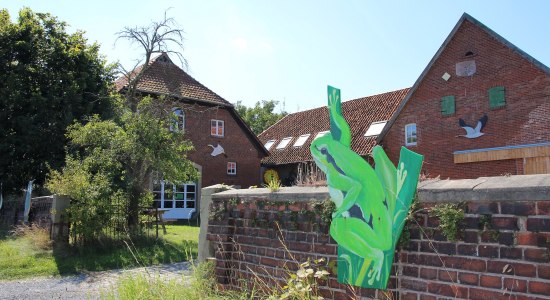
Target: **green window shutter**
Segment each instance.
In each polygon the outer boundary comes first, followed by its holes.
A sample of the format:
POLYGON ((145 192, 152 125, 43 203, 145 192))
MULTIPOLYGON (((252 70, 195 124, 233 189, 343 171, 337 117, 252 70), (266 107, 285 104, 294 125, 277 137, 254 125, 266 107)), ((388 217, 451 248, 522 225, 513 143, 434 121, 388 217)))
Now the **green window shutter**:
POLYGON ((505 96, 505 90, 503 86, 500 86, 489 89, 488 94, 489 92, 489 100, 490 108, 497 108, 502 107, 506 105, 505 96))
POLYGON ((446 96, 441 98, 441 112, 443 116, 447 116, 452 115, 455 113, 455 97, 453 96, 446 96))

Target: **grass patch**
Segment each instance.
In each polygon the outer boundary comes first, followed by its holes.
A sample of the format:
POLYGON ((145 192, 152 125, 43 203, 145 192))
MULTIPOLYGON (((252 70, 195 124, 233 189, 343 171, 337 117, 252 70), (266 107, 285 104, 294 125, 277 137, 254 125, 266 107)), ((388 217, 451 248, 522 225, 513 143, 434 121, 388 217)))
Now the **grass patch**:
MULTIPOLYGON (((34 276, 40 276, 53 275, 53 271, 57 269, 55 260, 53 258, 53 251, 50 249, 45 249, 34 243, 34 237, 30 235, 4 239, 0 241, 0 280, 5 279, 13 279, 34 276)), ((41 234, 38 231, 33 234, 41 234)), ((47 233, 45 233, 47 238, 47 233)))
POLYGON ((101 271, 105 270, 186 261, 189 254, 196 258, 198 250, 198 227, 179 225, 168 225, 167 234, 163 235, 161 230, 159 239, 149 238, 139 238, 125 243, 121 241, 105 241, 102 245, 81 249, 60 245, 52 245, 48 243, 46 231, 38 229, 30 229, 15 235, 7 236, 4 230, 4 238, 0 240, 0 280, 6 280, 42 276, 54 276, 78 273, 84 271, 101 271))
POLYGON ((144 274, 136 276, 128 276, 121 278, 111 290, 102 293, 102 299, 119 299, 123 300, 146 299, 179 299, 196 300, 200 299, 219 300, 251 299, 245 292, 241 293, 235 292, 222 292, 216 289, 216 282, 213 276, 214 265, 211 263, 204 263, 193 269, 193 276, 190 278, 172 279, 168 280, 159 276, 148 276, 144 274))

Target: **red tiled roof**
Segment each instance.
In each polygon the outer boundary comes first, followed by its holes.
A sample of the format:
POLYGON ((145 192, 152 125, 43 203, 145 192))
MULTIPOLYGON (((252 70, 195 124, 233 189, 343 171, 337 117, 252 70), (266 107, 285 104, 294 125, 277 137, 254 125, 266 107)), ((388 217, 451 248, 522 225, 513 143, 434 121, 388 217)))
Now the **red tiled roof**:
MULTIPOLYGON (((270 148, 270 155, 262 160, 262 164, 271 165, 286 164, 313 160, 310 153, 309 146, 317 133, 330 130, 328 111, 326 107, 321 107, 288 115, 267 129, 259 135, 260 142, 265 143, 270 140, 275 140, 275 144, 270 148), (293 146, 298 137, 304 134, 311 134, 304 145, 300 147, 293 146), (279 142, 286 137, 293 137, 285 149, 275 149, 279 142)), ((343 102, 342 107, 343 114, 350 126, 352 133, 352 150, 363 156, 369 154, 376 143, 376 136, 370 137, 364 136, 371 123, 389 120, 410 89, 404 89, 343 102)))
MULTIPOLYGON (((153 59, 152 59, 137 87, 138 91, 155 94, 168 95, 180 98, 184 98, 228 106, 232 106, 229 102, 224 99, 200 83, 172 62, 166 53, 164 53, 153 59)), ((124 76, 117 79, 115 83, 117 91, 120 91, 127 86, 128 79, 124 76)), ((143 68, 143 64, 134 70, 130 76, 139 72, 143 68)))

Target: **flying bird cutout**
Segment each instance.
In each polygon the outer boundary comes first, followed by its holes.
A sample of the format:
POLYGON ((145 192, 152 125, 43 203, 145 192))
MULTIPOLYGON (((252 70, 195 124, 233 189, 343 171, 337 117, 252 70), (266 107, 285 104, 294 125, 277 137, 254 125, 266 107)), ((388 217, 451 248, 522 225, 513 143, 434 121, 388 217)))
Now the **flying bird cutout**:
POLYGON ((459 119, 459 125, 466 131, 466 135, 459 135, 456 137, 463 137, 470 138, 470 139, 479 137, 485 134, 486 133, 481 132, 481 131, 485 126, 488 120, 487 114, 483 116, 483 117, 479 119, 477 124, 475 128, 465 123, 464 119, 459 119))
POLYGON ((212 150, 211 156, 215 156, 214 157, 218 155, 223 154, 225 153, 223 148, 218 142, 218 144, 215 148, 213 145, 209 144, 208 146, 212 147, 213 151, 212 150))

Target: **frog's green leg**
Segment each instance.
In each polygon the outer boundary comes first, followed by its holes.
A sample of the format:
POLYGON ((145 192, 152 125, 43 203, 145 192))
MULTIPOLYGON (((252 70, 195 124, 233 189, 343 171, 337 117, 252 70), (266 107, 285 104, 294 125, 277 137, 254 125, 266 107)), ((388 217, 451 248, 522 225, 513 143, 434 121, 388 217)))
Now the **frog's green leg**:
POLYGON ((378 257, 377 254, 366 256, 365 253, 379 252, 383 256, 381 249, 388 249, 388 244, 391 245, 391 241, 387 243, 386 239, 380 238, 375 230, 374 230, 365 222, 357 218, 352 217, 348 218, 339 217, 333 219, 330 228, 330 235, 336 240, 339 245, 342 245, 361 257, 370 257, 374 259, 378 257))
POLYGON ((348 211, 356 202, 358 197, 361 192, 362 187, 361 183, 351 178, 339 173, 333 173, 327 175, 327 182, 329 182, 332 189, 333 188, 345 192, 345 195, 340 205, 333 214, 333 218, 337 218, 344 212, 348 211))
POLYGON ((351 133, 350 128, 343 116, 341 106, 340 90, 330 86, 328 86, 328 106, 330 119, 330 123, 331 133, 334 139, 340 143, 350 149, 351 143, 351 133))
MULTIPOLYGON (((369 260, 373 261, 367 263, 373 265, 371 270, 369 273, 369 283, 375 280, 379 280, 384 259, 384 253, 379 249, 385 249, 384 239, 380 239, 374 231, 364 222, 356 218, 334 218, 330 227, 330 234, 340 246, 344 247, 355 254, 365 259, 365 263, 369 260)), ((362 278, 357 278, 357 280, 362 282, 362 278)), ((363 273, 360 277, 364 277, 364 271, 363 273)))

